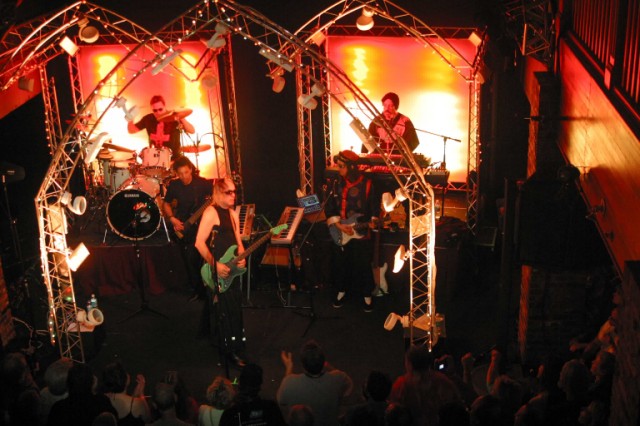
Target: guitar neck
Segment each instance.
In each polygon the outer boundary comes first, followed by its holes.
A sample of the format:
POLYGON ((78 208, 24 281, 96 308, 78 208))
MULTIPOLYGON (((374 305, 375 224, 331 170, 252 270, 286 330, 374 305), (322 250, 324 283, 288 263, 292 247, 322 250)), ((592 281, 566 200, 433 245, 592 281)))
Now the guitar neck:
POLYGON ((194 224, 199 218, 203 213, 206 208, 210 205, 211 205, 211 200, 207 199, 203 205, 186 220, 190 224, 194 224))
POLYGON ((242 260, 251 255, 253 251, 254 251, 260 246, 266 242, 272 236, 271 232, 268 232, 258 240, 242 253, 235 258, 234 261, 237 262, 242 260))

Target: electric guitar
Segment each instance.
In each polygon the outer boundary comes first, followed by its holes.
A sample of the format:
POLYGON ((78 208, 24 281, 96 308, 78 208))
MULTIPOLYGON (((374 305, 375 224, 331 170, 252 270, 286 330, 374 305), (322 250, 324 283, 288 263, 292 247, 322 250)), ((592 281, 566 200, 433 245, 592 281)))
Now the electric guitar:
POLYGON ((188 231, 190 227, 196 223, 200 218, 207 207, 212 204, 211 197, 207 197, 203 205, 195 212, 185 221, 183 223, 184 229, 181 231, 174 231, 176 236, 180 239, 184 238, 184 234, 188 231))
MULTIPOLYGON (((249 256, 255 250, 270 239, 272 235, 277 235, 282 231, 288 228, 288 224, 284 223, 273 228, 238 256, 235 256, 237 245, 230 246, 222 257, 218 261, 230 268, 229 274, 226 278, 218 277, 218 291, 222 293, 226 292, 230 287, 235 277, 240 276, 245 273, 247 269, 238 267, 237 263, 249 256)), ((213 279, 212 265, 205 263, 201 269, 201 275, 204 283, 211 288, 215 289, 216 284, 213 279)))
POLYGON ((340 230, 335 226, 330 226, 329 228, 330 234, 335 244, 342 246, 346 245, 351 239, 360 239, 364 237, 364 233, 361 234, 361 232, 365 231, 369 228, 369 224, 367 222, 361 223, 357 221, 359 217, 364 216, 361 214, 354 214, 346 219, 342 219, 340 222, 341 224, 349 226, 353 228, 354 232, 352 235, 350 235, 340 230))

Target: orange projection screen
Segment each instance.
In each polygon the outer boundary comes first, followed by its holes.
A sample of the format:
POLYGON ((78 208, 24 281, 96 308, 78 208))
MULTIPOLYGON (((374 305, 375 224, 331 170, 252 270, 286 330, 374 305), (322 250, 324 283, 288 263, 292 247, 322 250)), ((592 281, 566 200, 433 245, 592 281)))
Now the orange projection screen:
MULTIPOLYGON (((183 146, 192 145, 200 138, 202 144, 214 145, 212 127, 216 125, 211 118, 219 114, 219 85, 215 86, 212 90, 208 90, 196 79, 197 73, 189 63, 195 64, 202 55, 204 47, 201 43, 182 43, 180 47, 183 51, 181 55, 187 60, 177 58, 168 66, 155 76, 149 70, 135 79, 123 94, 129 108, 135 105, 141 109, 135 121, 152 112, 148 101, 154 95, 163 95, 168 110, 183 108, 193 109, 193 113, 186 119, 195 126, 196 133, 191 135, 183 134, 181 142, 183 146), (184 75, 175 69, 179 69, 184 75)), ((82 46, 77 53, 83 92, 85 99, 98 84, 128 53, 134 46, 107 45, 82 46)), ((112 139, 112 143, 141 153, 142 149, 148 146, 148 136, 144 130, 135 134, 128 134, 123 110, 113 106, 105 114, 93 133, 108 132, 112 139)), ((109 81, 99 89, 91 119, 95 120, 112 100, 129 81, 134 78, 134 72, 141 67, 140 60, 153 60, 153 53, 140 48, 137 57, 129 59, 109 81)), ((196 155, 192 153, 185 154, 200 170, 202 176, 210 178, 219 176, 213 148, 196 155)), ((215 129, 215 133, 222 134, 219 130, 215 129)), ((221 144, 219 139, 214 143, 221 144)), ((223 168, 221 175, 226 174, 223 168)))
MULTIPOLYGON (((433 133, 463 141, 459 143, 451 140, 446 141, 446 164, 451 173, 450 182, 466 182, 469 115, 469 87, 464 78, 428 46, 424 47, 411 38, 379 37, 330 36, 327 40, 328 57, 346 72, 349 77, 381 111, 381 97, 388 92, 396 92, 400 98, 399 112, 409 117, 418 131, 420 146, 414 151, 431 158, 434 163, 444 161, 444 138, 429 133, 433 133)), ((331 103, 332 155, 345 148, 360 152, 361 142, 349 126, 352 119, 338 104, 331 103)), ((474 47, 466 40, 460 41, 451 40, 461 45, 455 48, 470 50, 474 47)), ((369 125, 368 119, 359 116, 365 126, 369 125)), ((348 105, 357 111, 357 104, 348 105)))

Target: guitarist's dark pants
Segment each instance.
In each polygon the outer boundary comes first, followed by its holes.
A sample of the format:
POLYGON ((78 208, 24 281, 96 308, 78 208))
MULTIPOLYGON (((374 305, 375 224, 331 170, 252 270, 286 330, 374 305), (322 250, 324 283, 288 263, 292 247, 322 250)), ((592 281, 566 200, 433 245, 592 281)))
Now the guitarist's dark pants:
POLYGON ((333 280, 336 292, 346 292, 352 296, 361 297, 370 296, 375 285, 371 265, 373 251, 372 240, 365 238, 363 239, 352 239, 344 246, 333 245, 332 259, 333 261, 333 280))
POLYGON ((201 324, 204 329, 200 330, 199 334, 207 334, 213 337, 213 343, 218 346, 223 355, 238 354, 242 354, 245 348, 245 337, 243 321, 242 304, 242 294, 239 283, 237 279, 226 292, 217 294, 217 302, 214 302, 215 295, 213 290, 208 287, 206 288, 207 296, 206 295, 207 302, 204 307, 203 318, 208 324, 201 324))
POLYGON ((188 276, 188 281, 194 295, 201 299, 206 296, 206 290, 201 278, 200 269, 203 263, 202 258, 194 245, 194 239, 185 237, 183 240, 179 240, 178 243, 181 247, 181 254, 188 276))

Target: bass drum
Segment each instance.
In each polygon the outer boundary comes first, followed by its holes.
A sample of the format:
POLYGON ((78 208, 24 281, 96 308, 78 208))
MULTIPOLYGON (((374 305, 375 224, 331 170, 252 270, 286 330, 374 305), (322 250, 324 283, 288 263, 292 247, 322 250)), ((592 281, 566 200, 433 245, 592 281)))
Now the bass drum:
POLYGON ((137 241, 145 239, 151 236, 159 229, 161 218, 159 208, 154 199, 147 192, 137 189, 123 189, 115 194, 110 199, 107 206, 107 220, 109 225, 116 234, 123 238, 130 240, 137 241))

